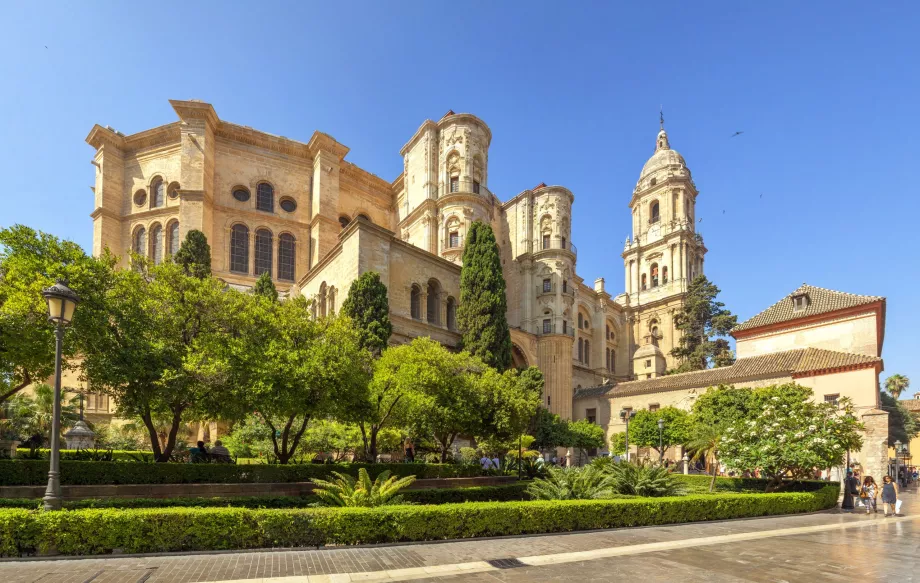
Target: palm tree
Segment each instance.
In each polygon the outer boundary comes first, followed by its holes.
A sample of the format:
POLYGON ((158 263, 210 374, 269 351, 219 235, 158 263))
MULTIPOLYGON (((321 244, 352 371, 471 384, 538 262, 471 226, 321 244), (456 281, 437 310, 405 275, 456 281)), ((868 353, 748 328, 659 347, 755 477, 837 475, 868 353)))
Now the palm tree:
POLYGON ((717 457, 723 435, 721 428, 714 426, 699 426, 690 442, 687 445, 688 449, 693 452, 693 460, 703 459, 709 463, 712 473, 712 478, 710 484, 709 491, 713 492, 718 472, 718 468, 717 457))
POLYGON ((900 395, 909 387, 910 381, 909 377, 899 374, 895 374, 887 377, 885 384, 887 392, 892 395, 895 399, 899 399, 900 395))
POLYGON ((550 500, 601 499, 609 497, 612 493, 612 481, 609 475, 599 467, 595 465, 590 465, 582 468, 560 468, 552 467, 548 468, 546 477, 537 479, 526 488, 528 493, 534 500, 550 500))
POLYGON ((313 491, 325 505, 331 506, 354 507, 373 507, 391 504, 398 504, 402 502, 402 496, 397 495, 400 490, 412 484, 415 480, 415 476, 408 476, 398 479, 390 474, 389 470, 384 471, 372 482, 366 469, 360 468, 357 480, 352 476, 336 472, 331 472, 336 478, 331 481, 314 479, 313 483, 317 486, 313 491))

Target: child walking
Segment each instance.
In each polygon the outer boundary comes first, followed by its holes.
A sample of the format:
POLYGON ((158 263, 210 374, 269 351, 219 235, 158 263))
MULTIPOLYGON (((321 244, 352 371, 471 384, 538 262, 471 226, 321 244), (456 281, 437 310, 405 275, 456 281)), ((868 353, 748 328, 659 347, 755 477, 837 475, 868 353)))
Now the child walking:
POLYGON ((877 505, 878 488, 872 476, 865 476, 863 484, 860 493, 861 500, 866 509, 866 514, 870 514, 870 511, 878 512, 877 505))
POLYGON ((883 484, 881 494, 881 498, 885 517, 889 516, 889 510, 891 510, 891 515, 896 515, 897 491, 896 486, 890 476, 886 475, 883 479, 883 484))

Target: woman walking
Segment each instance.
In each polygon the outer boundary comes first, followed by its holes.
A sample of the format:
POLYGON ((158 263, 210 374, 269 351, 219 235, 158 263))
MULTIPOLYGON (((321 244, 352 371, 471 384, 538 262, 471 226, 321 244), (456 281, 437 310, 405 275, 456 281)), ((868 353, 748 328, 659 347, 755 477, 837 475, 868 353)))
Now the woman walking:
POLYGON ((883 477, 883 484, 881 492, 881 498, 885 517, 889 516, 889 510, 890 508, 892 516, 896 514, 897 493, 897 488, 889 474, 883 477))
POLYGON ((877 504, 878 488, 872 476, 865 476, 863 484, 860 493, 860 497, 866 509, 866 514, 869 514, 871 510, 877 513, 877 504))

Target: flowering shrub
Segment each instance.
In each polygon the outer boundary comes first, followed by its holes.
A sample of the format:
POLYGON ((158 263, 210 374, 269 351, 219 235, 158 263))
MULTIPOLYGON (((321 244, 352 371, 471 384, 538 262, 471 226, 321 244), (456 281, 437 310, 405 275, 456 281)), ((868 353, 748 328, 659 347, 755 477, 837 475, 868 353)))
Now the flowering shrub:
POLYGON ((851 401, 842 398, 839 404, 813 402, 811 389, 792 384, 755 390, 754 409, 749 417, 737 419, 727 427, 721 443, 720 457, 725 466, 739 471, 759 469, 763 476, 770 479, 767 490, 771 491, 780 486, 784 478, 801 479, 813 475, 814 469, 826 469, 842 463, 847 449, 860 449, 862 441, 858 432, 862 427, 855 417, 851 401))

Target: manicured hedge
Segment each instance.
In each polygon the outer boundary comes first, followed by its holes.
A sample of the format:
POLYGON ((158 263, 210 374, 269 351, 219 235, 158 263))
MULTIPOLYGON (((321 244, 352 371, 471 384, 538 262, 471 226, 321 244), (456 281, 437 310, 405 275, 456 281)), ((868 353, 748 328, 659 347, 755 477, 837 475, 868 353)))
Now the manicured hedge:
MULTIPOLYGON (((113 459, 117 461, 129 461, 148 460, 152 461, 153 457, 153 451, 116 450, 111 451, 113 459)), ((81 456, 90 455, 95 452, 91 450, 82 450, 62 449, 60 452, 62 460, 70 460, 81 459, 81 456)), ((30 449, 26 448, 17 448, 17 456, 21 459, 30 454, 30 449)), ((50 450, 43 448, 37 451, 42 460, 48 460, 50 455, 50 450)), ((99 455, 107 454, 109 450, 101 449, 97 451, 99 455)))
POLYGON ((749 494, 693 495, 680 497, 577 501, 489 502, 427 506, 395 506, 366 509, 265 509, 219 508, 101 509, 48 512, 16 509, 0 510, 0 556, 15 556, 56 552, 67 555, 107 554, 114 552, 136 553, 294 547, 454 539, 489 536, 514 535, 664 524, 807 512, 834 507, 839 487, 830 485, 818 491, 769 494, 749 494))
MULTIPOLYGON (((198 498, 187 497, 167 498, 114 498, 65 501, 63 506, 67 509, 112 508, 222 507, 259 508, 301 508, 317 502, 319 497, 313 496, 296 497, 292 496, 252 496, 248 497, 220 497, 198 498)), ((403 492, 405 502, 413 504, 435 504, 494 501, 518 501, 530 499, 526 492, 527 482, 522 482, 504 486, 491 486, 456 488, 407 490, 403 492)), ((42 503, 41 499, 0 499, 0 508, 17 508, 32 509, 41 507, 42 503)))
MULTIPOLYGON (((250 465, 163 463, 69 461, 61 460, 61 480, 63 485, 154 484, 197 483, 265 483, 304 482, 316 478, 326 478, 334 471, 357 476, 359 468, 365 467, 373 479, 384 470, 390 470, 392 474, 400 477, 414 475, 419 479, 431 478, 467 477, 480 475, 478 466, 466 466, 443 464, 365 464, 361 463, 339 464, 300 464, 284 465, 254 464, 250 465)), ((0 486, 43 485, 47 483, 48 462, 43 460, 0 460, 0 486)))
MULTIPOLYGON (((769 480, 756 478, 716 477, 715 492, 735 492, 758 493, 765 492, 769 480)), ((712 477, 707 475, 693 474, 688 475, 674 474, 674 476, 684 484, 688 494, 702 494, 709 493, 709 487, 712 477)), ((817 480, 791 482, 784 486, 781 491, 815 491, 827 486, 829 482, 817 480)))

